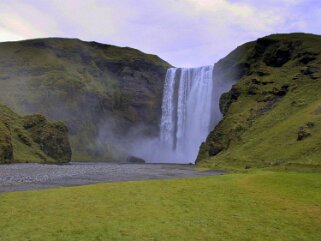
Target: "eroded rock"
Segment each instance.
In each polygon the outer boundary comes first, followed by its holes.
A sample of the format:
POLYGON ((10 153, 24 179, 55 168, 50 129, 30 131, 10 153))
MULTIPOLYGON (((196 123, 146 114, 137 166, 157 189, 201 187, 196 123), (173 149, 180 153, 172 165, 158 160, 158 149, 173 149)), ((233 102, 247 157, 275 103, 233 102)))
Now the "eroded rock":
POLYGON ((10 130, 6 124, 4 122, 0 121, 0 163, 9 163, 12 161, 13 157, 13 148, 11 140, 11 134, 10 130))

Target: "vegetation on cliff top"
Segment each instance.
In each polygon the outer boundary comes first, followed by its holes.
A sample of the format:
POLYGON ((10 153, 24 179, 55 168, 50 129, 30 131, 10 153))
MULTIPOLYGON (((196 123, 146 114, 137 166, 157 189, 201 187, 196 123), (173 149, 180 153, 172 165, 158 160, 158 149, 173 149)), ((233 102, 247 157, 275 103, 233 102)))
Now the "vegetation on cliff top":
POLYGON ((133 127, 144 126, 143 134, 150 135, 157 133, 161 110, 161 104, 163 84, 167 68, 171 66, 155 55, 146 54, 131 48, 124 48, 92 42, 86 42, 74 39, 50 38, 11 42, 0 43, 0 101, 20 114, 40 113, 54 120, 63 120, 70 130, 70 138, 74 154, 73 158, 77 160, 83 159, 108 160, 114 157, 112 151, 116 149, 113 145, 118 136, 125 136, 133 127))
POLYGON ((220 105, 224 118, 209 135, 205 143, 201 145, 200 152, 197 160, 199 164, 215 167, 235 167, 240 168, 263 167, 321 169, 321 75, 320 71, 321 65, 321 36, 306 34, 284 34, 265 37, 241 46, 215 65, 218 76, 222 77, 222 81, 235 81, 231 91, 222 96, 220 105))
POLYGON ((27 162, 50 163, 63 163, 71 161, 71 150, 68 137, 68 128, 61 122, 48 122, 44 116, 38 114, 21 117, 5 106, 0 105, 0 163, 27 162))

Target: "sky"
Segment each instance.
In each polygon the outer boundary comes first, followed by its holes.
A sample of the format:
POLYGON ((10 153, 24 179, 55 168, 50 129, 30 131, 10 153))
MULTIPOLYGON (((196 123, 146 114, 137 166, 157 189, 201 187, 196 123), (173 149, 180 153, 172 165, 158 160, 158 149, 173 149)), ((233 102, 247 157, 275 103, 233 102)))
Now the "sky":
POLYGON ((0 42, 21 40, 33 38, 56 37, 77 38, 87 41, 93 41, 120 46, 132 47, 148 53, 156 54, 173 65, 179 67, 194 67, 213 64, 243 43, 274 33, 303 32, 321 34, 321 0, 316 0, 0 0, 0 42))

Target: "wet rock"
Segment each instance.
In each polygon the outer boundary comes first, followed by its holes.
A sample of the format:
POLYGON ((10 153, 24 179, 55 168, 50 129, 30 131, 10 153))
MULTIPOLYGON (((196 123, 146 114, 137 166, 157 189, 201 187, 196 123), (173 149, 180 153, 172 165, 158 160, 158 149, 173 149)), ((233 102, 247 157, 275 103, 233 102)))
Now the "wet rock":
POLYGON ((127 163, 142 164, 146 163, 145 160, 144 160, 141 158, 134 156, 128 156, 126 161, 127 163))
POLYGON ((215 129, 218 129, 214 132, 211 132, 206 141, 201 144, 199 154, 197 158, 196 163, 197 163, 205 157, 214 156, 226 149, 229 145, 229 140, 227 135, 226 135, 222 132, 218 130, 219 126, 218 125, 215 129))

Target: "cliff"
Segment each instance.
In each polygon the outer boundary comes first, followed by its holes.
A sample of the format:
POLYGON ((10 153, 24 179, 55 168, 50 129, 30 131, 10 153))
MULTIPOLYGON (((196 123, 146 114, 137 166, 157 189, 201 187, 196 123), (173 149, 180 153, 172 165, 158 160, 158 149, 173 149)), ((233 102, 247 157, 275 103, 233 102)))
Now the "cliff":
POLYGON ((5 106, 0 105, 0 163, 26 162, 49 163, 65 163, 71 161, 71 150, 68 137, 68 128, 61 122, 50 122, 43 116, 38 114, 21 117, 5 106))
POLYGON ((296 33, 294 34, 282 34, 268 36, 246 44, 239 47, 215 65, 215 72, 220 81, 230 81, 235 83, 229 92, 222 95, 220 101, 220 109, 224 116, 202 145, 197 160, 197 164, 218 167, 248 168, 257 167, 298 168, 321 168, 321 76, 320 72, 321 64, 321 36, 317 35, 296 33))
POLYGON ((70 138, 74 160, 115 160, 119 155, 123 155, 122 143, 124 139, 133 139, 136 135, 157 136, 161 109, 161 103, 163 87, 166 71, 170 65, 155 55, 146 54, 137 50, 129 48, 124 48, 92 42, 86 42, 76 39, 49 38, 12 42, 0 43, 0 101, 20 114, 40 113, 51 119, 64 121, 70 130, 70 138))

